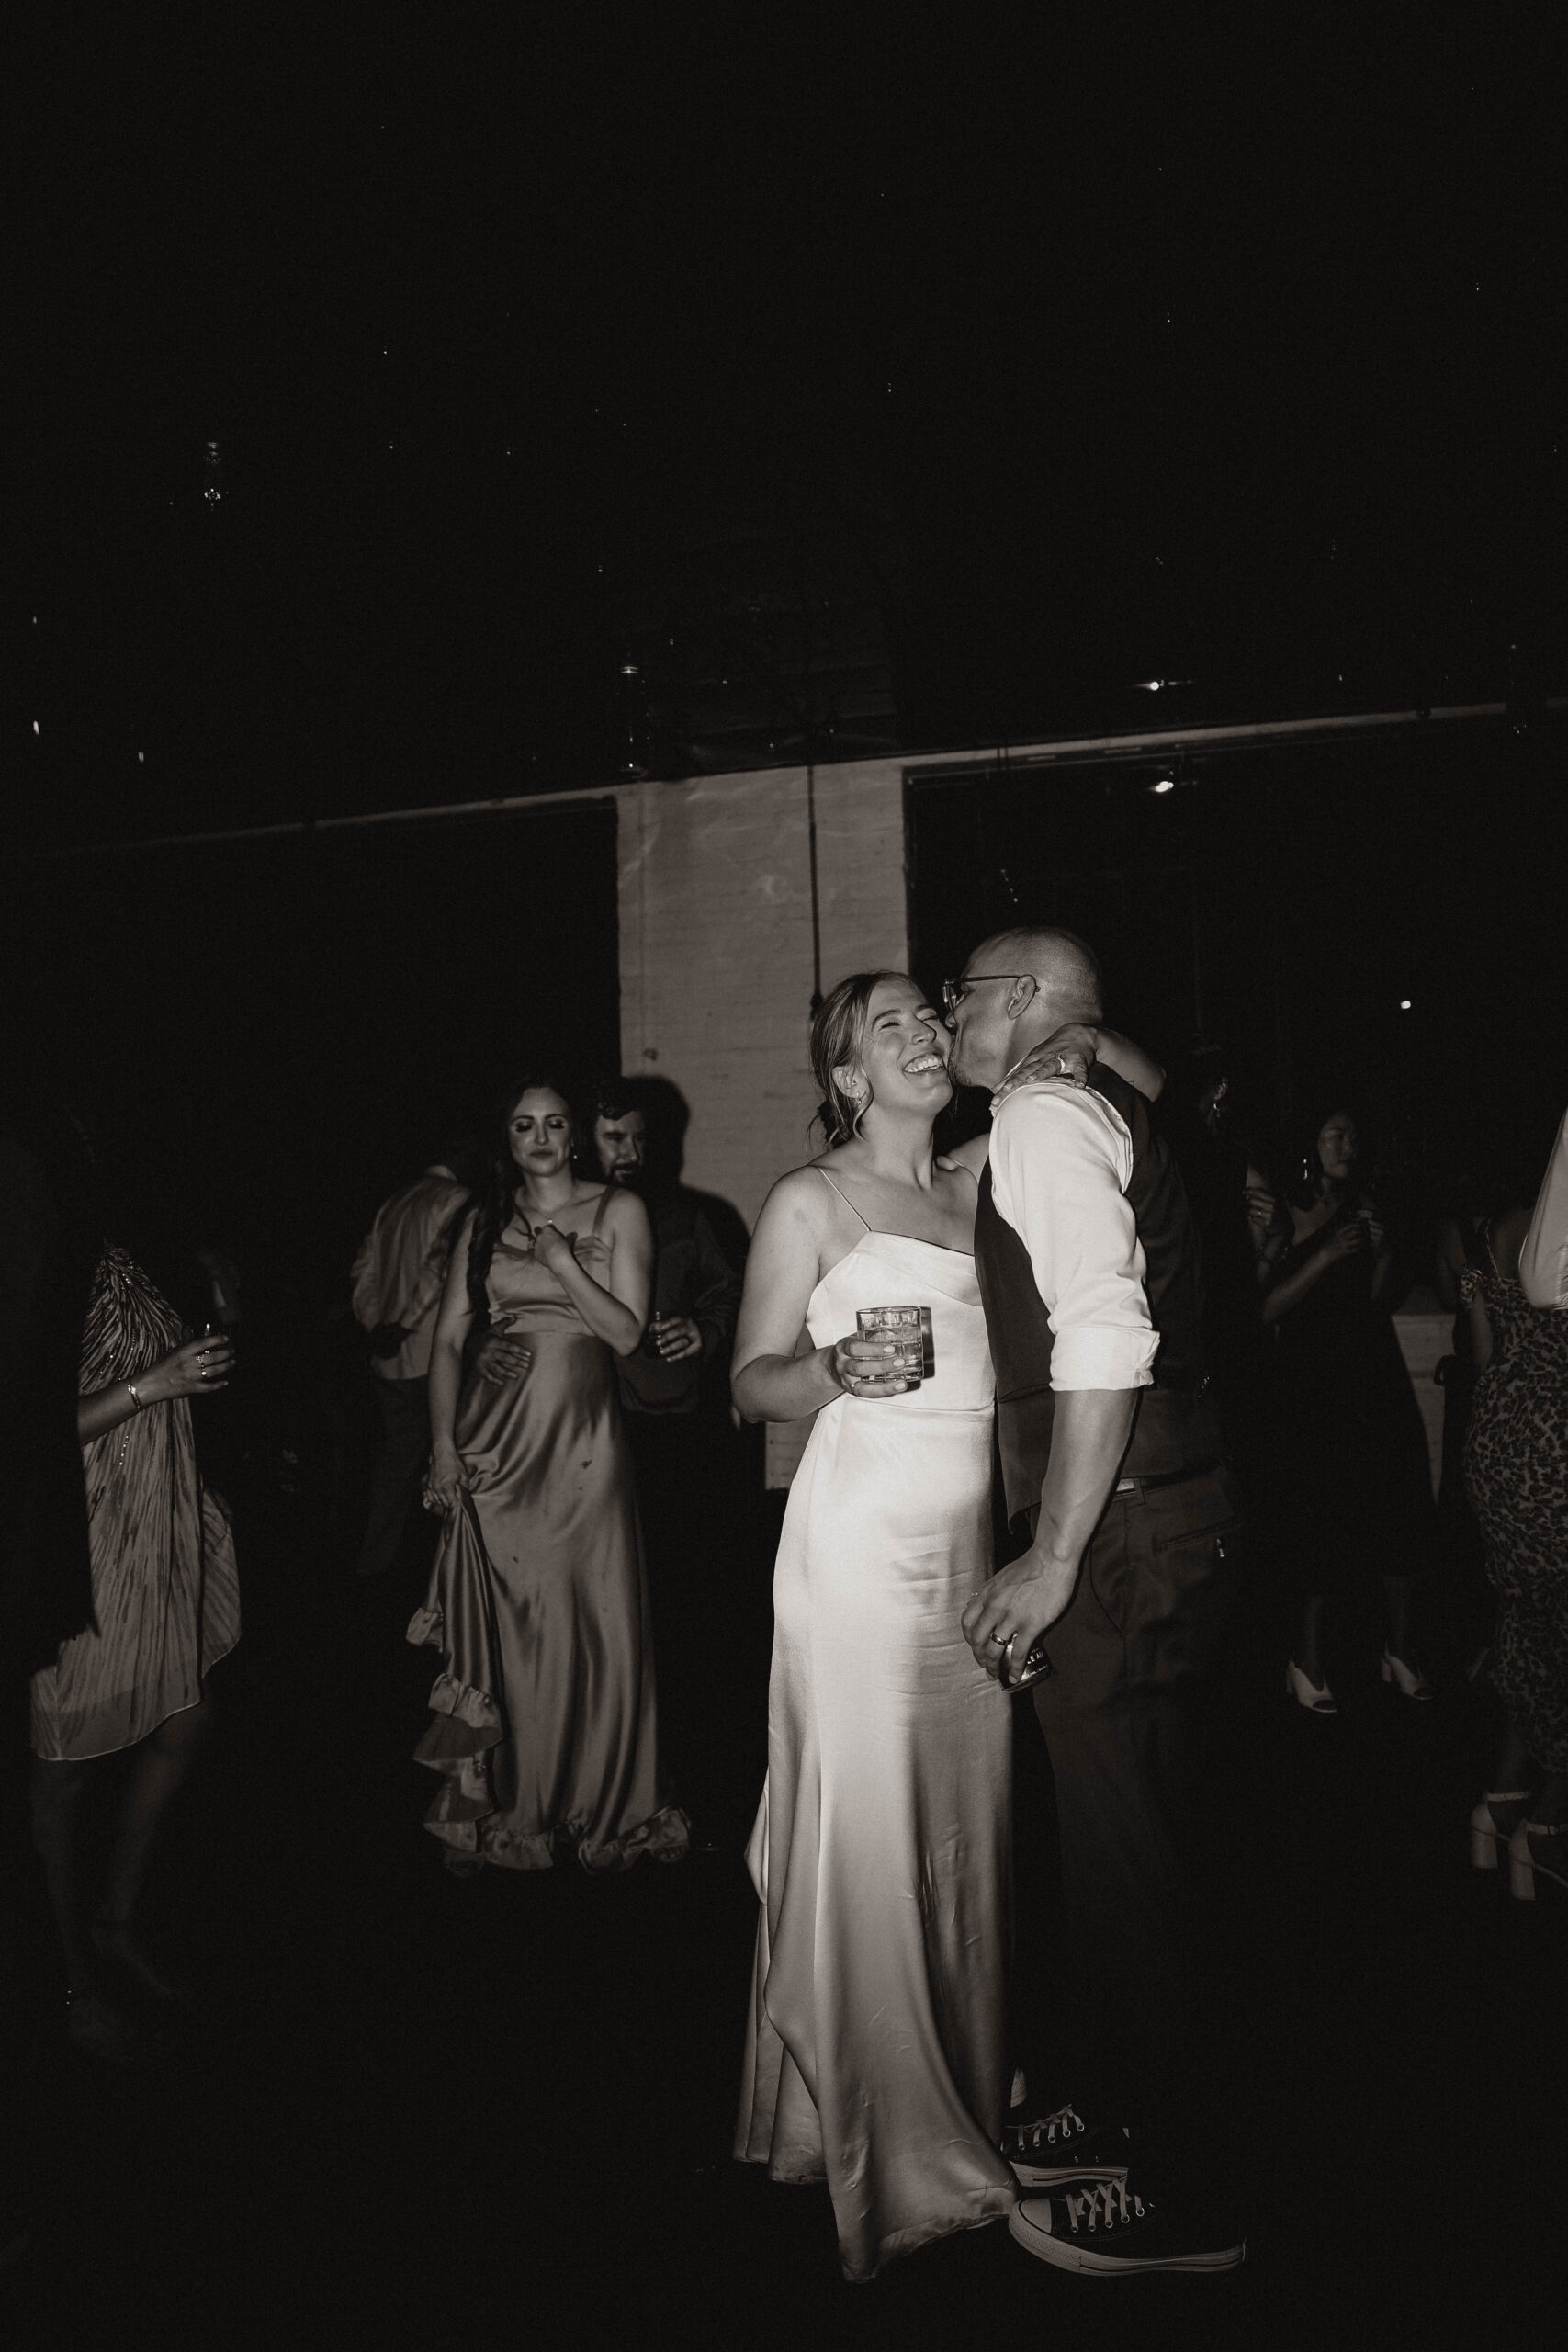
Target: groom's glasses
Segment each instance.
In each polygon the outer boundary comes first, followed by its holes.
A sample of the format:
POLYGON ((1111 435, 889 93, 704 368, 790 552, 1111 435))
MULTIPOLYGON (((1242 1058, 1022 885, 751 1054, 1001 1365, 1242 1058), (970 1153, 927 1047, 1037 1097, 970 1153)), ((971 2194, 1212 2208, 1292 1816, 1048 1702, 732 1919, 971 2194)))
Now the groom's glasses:
POLYGON ((944 1008, 950 1017, 955 1014, 965 996, 975 986, 998 980, 1021 980, 1034 976, 1017 974, 967 975, 957 979, 945 979, 942 985, 942 996, 944 1008))

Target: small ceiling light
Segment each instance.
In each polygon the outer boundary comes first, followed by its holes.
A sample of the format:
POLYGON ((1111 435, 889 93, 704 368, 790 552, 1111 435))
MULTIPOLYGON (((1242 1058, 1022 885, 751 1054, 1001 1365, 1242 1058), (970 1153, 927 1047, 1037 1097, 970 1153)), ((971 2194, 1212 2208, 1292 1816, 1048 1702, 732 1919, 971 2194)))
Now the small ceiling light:
POLYGON ((1412 1009, 1412 1001, 1407 999, 1400 1001, 1399 1010, 1403 1011, 1408 1011, 1412 1009))
POLYGON ((1157 795, 1168 794, 1175 789, 1175 777, 1169 775, 1165 775, 1156 779, 1148 789, 1157 795))

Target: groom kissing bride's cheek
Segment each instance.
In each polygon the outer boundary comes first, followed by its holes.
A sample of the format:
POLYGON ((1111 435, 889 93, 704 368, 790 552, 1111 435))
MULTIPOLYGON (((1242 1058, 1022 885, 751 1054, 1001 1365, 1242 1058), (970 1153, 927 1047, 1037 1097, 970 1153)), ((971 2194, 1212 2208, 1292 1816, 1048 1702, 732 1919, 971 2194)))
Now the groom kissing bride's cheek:
POLYGON ((1155 2176, 1193 2096, 1195 1973, 1187 1966, 1185 1747, 1217 1619, 1212 1594, 1235 1547, 1235 1513, 1203 1384, 1197 1254, 1180 1180, 1147 1117, 1164 1074, 1102 1023, 1096 959, 1070 933, 1040 929, 987 940, 935 1003, 904 973, 857 973, 829 992, 812 1027, 828 1149, 773 1185, 750 1251, 734 1360, 734 1401, 748 1419, 816 1420, 790 1495, 775 1568, 768 1773, 748 1858, 761 1905, 737 2152, 783 2180, 827 2180, 846 2275, 862 2279, 918 2245, 1006 2214, 1015 2240, 1045 2261, 1087 2272, 1232 2267, 1245 2249, 1212 2208, 1218 2184, 1155 2176), (1031 1682, 1056 1781, 1069 1955, 1077 1986, 1070 2043, 1043 2052, 1043 2018, 1010 2020, 1004 1970, 1011 1861, 1010 1691, 1031 1682), (987 1088, 996 1112, 990 1136, 938 1158, 932 1130, 956 1083, 987 1088), (1020 1557, 991 1574, 993 1428, 1020 1557), (1012 2107, 1021 2064, 1055 2100, 1012 2107))

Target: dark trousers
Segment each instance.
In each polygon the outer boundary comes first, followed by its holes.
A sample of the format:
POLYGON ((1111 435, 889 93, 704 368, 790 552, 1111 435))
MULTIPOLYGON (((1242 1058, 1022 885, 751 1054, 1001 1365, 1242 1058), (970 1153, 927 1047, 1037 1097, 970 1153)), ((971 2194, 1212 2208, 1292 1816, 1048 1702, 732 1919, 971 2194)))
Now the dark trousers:
POLYGON ((372 1386, 381 1419, 381 1440, 370 1480, 368 1512, 357 1566, 358 1576, 372 1577, 389 1570, 397 1559, 410 1503, 428 1457, 431 1442, 426 1377, 391 1380, 373 1374, 372 1386))
POLYGON ((1176 1485, 1113 1496, 1088 1552, 1071 1606, 1046 1638, 1054 1670, 1033 1695, 1050 1760, 1059 1843, 1065 1967, 1040 2018, 1038 1986, 1022 1986, 1022 2054, 1040 2104, 1070 2096, 1087 2115, 1131 2123, 1141 2155, 1183 2167, 1194 2141, 1209 2151, 1224 2129, 1224 2075, 1215 2011, 1223 1985, 1215 1954, 1223 1948, 1214 1855, 1204 1848, 1215 1818, 1210 1790, 1222 1767, 1215 1679, 1232 1606, 1243 1532, 1231 1474, 1218 1469, 1176 1485))

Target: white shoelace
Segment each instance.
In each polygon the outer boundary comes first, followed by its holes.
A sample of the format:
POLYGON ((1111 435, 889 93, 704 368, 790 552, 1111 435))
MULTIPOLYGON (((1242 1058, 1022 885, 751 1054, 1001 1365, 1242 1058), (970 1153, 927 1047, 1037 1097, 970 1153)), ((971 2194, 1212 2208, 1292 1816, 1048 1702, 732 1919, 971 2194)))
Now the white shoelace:
POLYGON ((1146 2209, 1142 2199, 1134 2192, 1130 2198, 1124 2182, 1110 2179, 1086 2187, 1081 2192, 1066 2192, 1064 2199, 1073 2233, 1077 2233, 1083 2224, 1091 2234, 1102 2225, 1108 2232, 1145 2217, 1146 2209))
POLYGON ((1060 2109, 1029 2126, 1014 2126, 1017 2136, 1017 2145, 1021 2149, 1037 2154, 1043 2146, 1049 2149, 1066 2144, 1067 2139, 1083 2135, 1087 2128, 1069 2102, 1060 2109))

